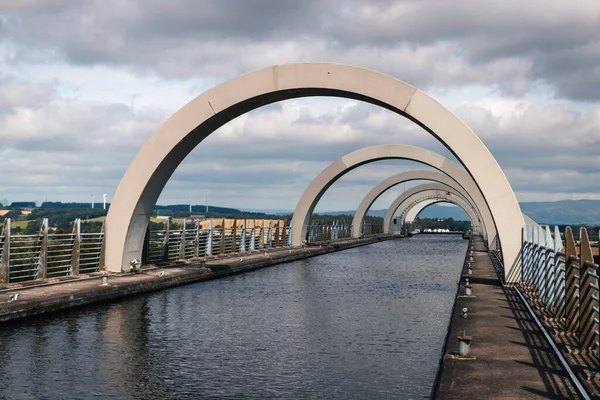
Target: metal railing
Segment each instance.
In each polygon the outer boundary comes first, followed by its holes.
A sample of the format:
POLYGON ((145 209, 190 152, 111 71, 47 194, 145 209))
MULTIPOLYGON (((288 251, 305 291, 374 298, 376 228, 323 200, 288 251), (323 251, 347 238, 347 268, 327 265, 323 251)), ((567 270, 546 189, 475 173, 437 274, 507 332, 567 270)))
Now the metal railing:
POLYGON ((307 230, 306 239, 307 244, 350 238, 352 237, 352 225, 341 223, 338 221, 333 221, 332 224, 323 224, 317 223, 309 225, 307 230))
POLYGON ((78 219, 74 221, 72 234, 57 234, 49 232, 47 217, 42 220, 39 233, 14 235, 11 232, 11 218, 6 218, 0 237, 0 283, 13 283, 46 278, 53 278, 98 272, 104 235, 103 230, 96 233, 81 233, 81 221, 78 219))
MULTIPOLYGON (((50 233, 48 225, 48 218, 43 218, 38 234, 11 234, 11 221, 9 217, 5 220, 0 239, 0 284, 20 282, 48 278, 56 278, 98 272, 100 268, 104 241, 104 227, 98 232, 82 232, 80 219, 74 220, 72 233, 50 233)), ((173 229, 168 219, 164 221, 163 229, 147 231, 142 258, 142 264, 151 265, 248 251, 281 248, 291 246, 291 228, 282 220, 218 220, 190 221, 184 219, 177 229, 173 229)), ((336 221, 325 224, 314 224, 309 226, 306 237, 307 244, 350 238, 352 234, 352 225, 336 221)), ((363 236, 373 235, 382 233, 382 226, 364 223, 363 236)))
POLYGON ((595 262, 586 228, 580 230, 580 243, 577 247, 571 228, 566 227, 564 247, 558 228, 554 228, 554 236, 548 227, 540 228, 524 228, 522 246, 522 286, 528 298, 536 304, 538 311, 543 313, 547 321, 552 321, 555 332, 565 339, 570 351, 577 348, 577 353, 590 355, 596 362, 600 361, 600 311, 599 266, 595 262))
POLYGON ((224 255, 234 253, 257 250, 286 247, 291 245, 290 227, 285 225, 282 220, 226 220, 190 221, 183 219, 180 229, 171 229, 170 223, 167 219, 162 230, 152 230, 147 234, 144 256, 141 262, 145 265, 176 261, 182 259, 190 259, 224 255))

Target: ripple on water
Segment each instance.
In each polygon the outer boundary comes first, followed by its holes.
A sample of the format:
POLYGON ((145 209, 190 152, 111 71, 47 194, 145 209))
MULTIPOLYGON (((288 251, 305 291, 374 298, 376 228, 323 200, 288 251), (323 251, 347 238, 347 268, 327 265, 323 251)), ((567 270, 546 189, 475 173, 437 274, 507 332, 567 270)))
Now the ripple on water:
POLYGON ((434 379, 460 270, 467 244, 458 237, 429 235, 380 243, 264 269, 233 277, 176 288, 148 295, 9 325, 2 329, 0 368, 0 398, 226 398, 428 398, 434 379))

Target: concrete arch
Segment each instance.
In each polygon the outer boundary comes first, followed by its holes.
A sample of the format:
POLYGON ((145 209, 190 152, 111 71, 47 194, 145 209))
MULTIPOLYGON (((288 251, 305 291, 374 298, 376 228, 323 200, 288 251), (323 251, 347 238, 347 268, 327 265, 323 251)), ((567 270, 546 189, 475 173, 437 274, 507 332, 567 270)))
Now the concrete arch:
POLYGON ((384 233, 388 233, 392 218, 397 214, 397 210, 403 205, 408 206, 407 200, 416 200, 414 196, 424 192, 438 191, 444 193, 449 192, 464 200, 468 204, 475 209, 473 204, 472 204, 453 188, 447 185, 438 183, 431 183, 429 184, 424 184, 416 186, 407 190, 398 197, 389 207, 384 218, 384 223, 383 227, 384 233))
POLYGON ((497 231, 502 240, 502 252, 508 272, 520 253, 520 232, 523 220, 517 200, 505 175, 485 145, 461 120, 429 96, 401 80, 373 71, 357 67, 326 63, 300 63, 269 67, 242 75, 224 82, 192 100, 165 122, 142 147, 127 170, 116 191, 106 220, 104 266, 111 271, 128 270, 129 262, 141 256, 145 234, 152 211, 161 192, 172 174, 190 151, 217 129, 232 119, 264 105, 288 99, 312 96, 333 96, 359 100, 380 106, 408 118, 429 132, 454 153, 479 186, 495 218, 497 231))
MULTIPOLYGON (((456 204, 449 200, 443 199, 437 199, 433 198, 433 199, 424 200, 415 205, 412 209, 407 212, 404 221, 407 223, 413 222, 415 218, 416 218, 426 209, 430 206, 436 204, 442 203, 446 203, 454 205, 464 210, 464 209, 456 204)), ((470 218, 468 214, 466 215, 470 218)))
POLYGON ((390 226, 391 230, 393 219, 398 219, 401 227, 405 222, 407 217, 411 210, 425 204, 425 205, 422 209, 432 204, 442 202, 448 202, 456 205, 464 210, 470 219, 473 232, 479 235, 481 227, 481 223, 477 212, 469 202, 458 194, 448 190, 439 190, 427 190, 415 194, 406 199, 396 210, 392 215, 390 226))
POLYGON ((438 154, 426 150, 417 152, 409 159, 426 163, 433 162, 443 173, 432 171, 412 171, 396 174, 384 180, 378 184, 363 198, 356 211, 353 220, 353 237, 359 237, 361 232, 362 223, 368 211, 374 202, 384 193, 391 188, 403 182, 414 180, 427 180, 445 184, 460 189, 461 193, 471 200, 481 215, 483 226, 486 228, 484 236, 487 238, 494 238, 496 234, 495 226, 487 204, 480 193, 472 179, 465 171, 456 164, 438 154), (467 191, 475 189, 474 194, 467 191))
POLYGON ((480 219, 477 212, 471 203, 463 197, 459 193, 449 189, 437 190, 427 190, 413 195, 405 200, 392 215, 392 219, 397 219, 398 214, 400 223, 404 223, 407 216, 410 211, 424 201, 431 199, 450 201, 462 208, 468 215, 472 222, 472 225, 478 233, 481 226, 480 219))

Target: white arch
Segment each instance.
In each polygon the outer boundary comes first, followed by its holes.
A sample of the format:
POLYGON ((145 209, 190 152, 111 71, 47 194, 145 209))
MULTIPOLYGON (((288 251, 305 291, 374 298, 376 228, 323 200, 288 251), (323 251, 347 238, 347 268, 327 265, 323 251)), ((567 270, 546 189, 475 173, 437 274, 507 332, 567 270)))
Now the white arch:
MULTIPOLYGON (((482 225, 485 229, 484 238, 494 238, 496 234, 495 225, 486 203, 472 179, 464 170, 454 163, 438 154, 419 148, 409 148, 413 146, 398 146, 393 151, 398 153, 409 152, 413 154, 409 159, 434 166, 444 173, 418 170, 396 174, 384 180, 371 189, 358 206, 353 219, 353 237, 360 237, 362 222, 365 216, 372 205, 384 192, 403 182, 414 180, 427 180, 446 184, 459 190, 465 197, 470 199, 481 216, 482 225)), ((302 214, 298 214, 299 220, 302 214)))
POLYGON ((391 219, 399 219, 399 223, 400 225, 404 224, 409 213, 416 208, 418 208, 426 202, 425 206, 420 208, 417 212, 417 215, 426 207, 434 203, 445 202, 451 203, 463 209, 467 214, 471 222, 472 231, 476 234, 480 234, 480 229, 481 223, 477 212, 470 203, 463 198, 452 192, 444 190, 428 190, 423 192, 414 194, 414 195, 406 199, 399 207, 391 219), (401 213, 397 213, 399 209, 401 213), (399 214, 399 218, 395 217, 399 214))
POLYGON ((413 207, 426 200, 431 199, 444 199, 450 201, 459 206, 469 215, 473 227, 478 231, 481 225, 480 218, 477 211, 472 203, 453 188, 443 184, 423 184, 410 189, 405 192, 396 199, 389 208, 384 219, 384 233, 388 226, 388 233, 391 229, 393 219, 399 219, 399 226, 403 223, 407 214, 413 207))
POLYGON ((413 222, 415 218, 416 218, 427 208, 432 205, 442 203, 447 203, 452 204, 462 209, 461 207, 449 201, 442 199, 429 199, 421 202, 417 204, 406 214, 405 221, 408 223, 413 222))
POLYGON ((144 145, 127 170, 114 196, 105 224, 105 267, 111 271, 127 270, 131 260, 140 258, 148 222, 157 199, 171 175, 191 150, 222 125, 240 115, 267 104, 287 99, 312 96, 333 96, 355 99, 378 105, 408 118, 425 129, 441 141, 465 167, 480 188, 495 219, 507 273, 518 263, 521 242, 520 235, 523 220, 518 203, 507 179, 488 149, 462 121, 426 94, 400 80, 363 68, 327 63, 302 63, 269 67, 236 77, 213 88, 188 103, 172 116, 144 145))
MULTIPOLYGON (((416 186, 407 190, 394 200, 388 209, 384 218, 384 225, 383 227, 384 233, 389 233, 389 229, 390 223, 393 217, 400 206, 405 203, 406 200, 412 197, 416 194, 428 191, 439 191, 450 192, 455 194, 459 197, 463 197, 456 190, 449 186, 444 184, 436 183, 431 183, 429 184, 424 184, 416 186)), ((464 199, 467 203, 468 203, 468 200, 464 199)))

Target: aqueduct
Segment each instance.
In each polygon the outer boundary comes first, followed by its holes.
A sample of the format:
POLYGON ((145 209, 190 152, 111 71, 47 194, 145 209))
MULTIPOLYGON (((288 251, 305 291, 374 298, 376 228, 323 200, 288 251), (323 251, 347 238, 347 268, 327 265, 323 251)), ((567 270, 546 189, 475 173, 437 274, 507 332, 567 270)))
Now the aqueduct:
POLYGON ((393 218, 397 215, 397 211, 401 209, 401 214, 408 210, 407 208, 424 199, 429 199, 436 196, 442 196, 448 193, 450 193, 463 201, 468 206, 463 208, 467 213, 469 208, 473 211, 474 220, 478 221, 476 207, 460 194, 457 190, 452 187, 442 183, 426 183, 411 188, 405 191, 392 202, 385 215, 383 225, 384 233, 388 233, 393 218))
MULTIPOLYGON (((472 231, 479 236, 481 227, 481 221, 477 211, 460 193, 450 190, 443 190, 435 189, 433 190, 426 190, 415 194, 407 198, 392 214, 389 231, 393 233, 394 220, 397 220, 396 225, 401 227, 406 221, 409 214, 413 209, 417 209, 415 216, 419 214, 424 208, 436 203, 445 202, 453 204, 463 209, 467 214, 472 224, 472 231)), ((388 209, 388 212, 393 211, 388 209)))
POLYGON ((415 180, 427 180, 445 184, 454 188, 458 191, 466 198, 471 200, 475 209, 477 209, 484 227, 489 227, 489 231, 482 232, 484 238, 495 237, 495 227, 486 203, 478 195, 471 196, 461 183, 465 184, 469 188, 472 180, 468 174, 467 174, 455 164, 446 159, 443 164, 445 165, 441 170, 447 174, 431 171, 425 171, 419 170, 406 172, 394 175, 384 180, 374 187, 363 199, 356 210, 353 221, 353 237, 359 237, 361 232, 361 227, 365 216, 374 202, 383 194, 391 188, 402 183, 415 180), (479 199, 479 202, 474 201, 473 197, 479 199), (457 168, 448 168, 456 165, 457 168))
MULTIPOLYGON (((426 94, 401 80, 364 68, 328 63, 299 63, 265 68, 233 78, 209 90, 186 104, 162 125, 143 146, 127 170, 114 196, 105 224, 105 268, 110 271, 128 270, 130 261, 140 258, 149 219, 160 194, 175 169, 196 146, 217 129, 238 116, 265 105, 288 99, 313 96, 330 96, 359 100, 385 108, 411 120, 435 137, 454 154, 472 178, 488 206, 499 238, 507 277, 513 268, 520 267, 521 228, 524 222, 517 200, 503 172, 485 145, 461 120, 426 94)), ((293 235, 294 244, 302 240, 293 235)), ((471 190, 467 190, 472 197, 475 193, 471 190)))

